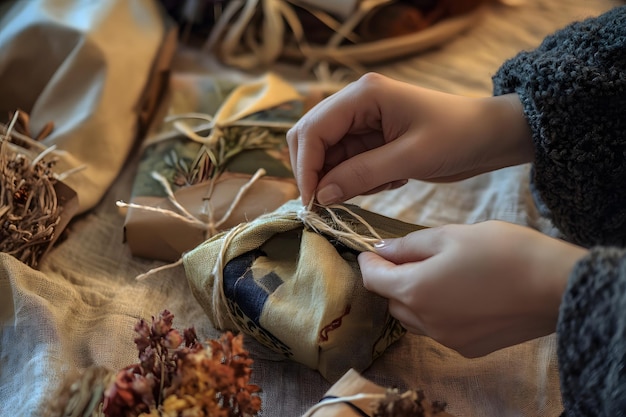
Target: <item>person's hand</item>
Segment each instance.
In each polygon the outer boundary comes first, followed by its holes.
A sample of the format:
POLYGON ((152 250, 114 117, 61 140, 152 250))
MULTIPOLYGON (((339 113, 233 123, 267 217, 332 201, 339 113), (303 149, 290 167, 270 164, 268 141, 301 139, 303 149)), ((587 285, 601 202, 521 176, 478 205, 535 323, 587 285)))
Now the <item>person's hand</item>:
POLYGON ((386 240, 378 247, 377 253, 363 252, 358 257, 365 287, 389 300, 389 310, 409 331, 427 335, 467 357, 481 356, 504 347, 555 332, 561 298, 574 264, 588 252, 584 249, 547 236, 528 228, 499 221, 489 221, 473 225, 452 225, 417 231, 402 238, 386 240))
POLYGON ((321 102, 307 113, 287 134, 291 160, 303 201, 306 205, 317 191, 316 198, 322 205, 343 201, 355 196, 402 185, 410 178, 438 182, 461 180, 483 172, 530 161, 533 157, 533 147, 528 126, 517 95, 483 98, 470 98, 443 93, 396 81, 377 74, 368 74, 321 102))

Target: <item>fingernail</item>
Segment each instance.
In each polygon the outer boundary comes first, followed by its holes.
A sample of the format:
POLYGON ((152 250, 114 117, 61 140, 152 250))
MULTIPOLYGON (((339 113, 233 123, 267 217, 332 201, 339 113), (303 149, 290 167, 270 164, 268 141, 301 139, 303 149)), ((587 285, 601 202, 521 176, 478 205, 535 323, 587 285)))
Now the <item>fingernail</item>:
POLYGON ((318 191, 316 195, 317 200, 320 204, 325 205, 334 203, 340 201, 343 197, 343 193, 339 186, 335 184, 329 184, 318 191))
POLYGON ((380 241, 375 242, 373 246, 377 249, 384 248, 382 247, 386 246, 386 242, 384 240, 380 240, 380 241))

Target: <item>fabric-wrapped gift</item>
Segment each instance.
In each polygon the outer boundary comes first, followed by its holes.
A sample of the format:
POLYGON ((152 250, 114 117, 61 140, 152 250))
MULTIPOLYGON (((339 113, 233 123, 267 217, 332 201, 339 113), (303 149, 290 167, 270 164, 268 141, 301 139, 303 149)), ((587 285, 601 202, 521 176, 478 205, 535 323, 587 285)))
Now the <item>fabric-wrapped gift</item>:
POLYGON ((257 80, 242 83, 203 75, 188 75, 180 74, 173 77, 169 113, 159 130, 147 139, 134 183, 131 204, 117 203, 129 207, 125 224, 125 237, 133 255, 168 261, 178 260, 184 252, 193 248, 214 234, 273 210, 299 194, 291 169, 285 133, 305 111, 307 98, 293 86, 275 75, 269 74, 257 80))
POLYGON ((354 206, 337 206, 322 208, 320 214, 303 207, 300 200, 292 200, 275 211, 213 237, 183 256, 185 272, 193 293, 216 328, 238 330, 250 335, 273 350, 317 370, 329 381, 335 381, 350 368, 362 371, 391 344, 404 334, 405 330, 388 312, 387 300, 365 289, 357 260, 360 251, 373 249, 371 244, 378 239, 402 236, 421 227, 382 216, 354 206))

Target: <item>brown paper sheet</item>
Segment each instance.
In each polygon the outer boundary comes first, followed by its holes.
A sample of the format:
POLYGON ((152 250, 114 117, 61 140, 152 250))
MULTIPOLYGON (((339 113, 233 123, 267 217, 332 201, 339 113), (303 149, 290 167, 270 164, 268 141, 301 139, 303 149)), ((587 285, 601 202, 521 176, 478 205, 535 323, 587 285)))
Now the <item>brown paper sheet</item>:
MULTIPOLYGON (((128 245, 135 256, 172 261, 179 259, 181 255, 206 240, 210 232, 200 224, 187 222, 167 214, 130 208, 127 215, 125 232, 128 245)), ((299 193, 294 180, 287 178, 265 177, 259 179, 243 196, 232 212, 227 221, 222 224, 221 229, 226 229, 278 208, 283 202, 297 197, 299 193)), ((202 183, 182 189, 174 193, 178 201, 196 218, 202 218, 205 214, 204 206, 210 196, 214 219, 219 220, 225 215, 239 191, 250 179, 250 175, 238 173, 223 173, 216 182, 213 192, 209 195, 210 183, 202 183)), ((164 197, 144 197, 135 197, 134 203, 176 211, 174 205, 164 197)))

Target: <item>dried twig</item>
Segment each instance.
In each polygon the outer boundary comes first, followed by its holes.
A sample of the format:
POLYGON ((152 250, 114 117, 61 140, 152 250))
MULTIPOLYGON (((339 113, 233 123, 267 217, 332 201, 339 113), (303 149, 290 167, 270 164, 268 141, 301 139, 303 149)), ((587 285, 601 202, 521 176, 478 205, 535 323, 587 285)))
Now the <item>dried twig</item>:
POLYGON ((38 154, 29 146, 33 140, 18 134, 12 130, 20 123, 23 131, 28 132, 28 117, 19 112, 15 112, 8 128, 1 129, 5 133, 0 135, 0 251, 10 254, 31 267, 35 267, 53 240, 62 209, 59 205, 55 188, 57 180, 52 170, 57 160, 50 156, 55 147, 46 148, 38 154), (19 138, 12 142, 14 134, 19 138))

